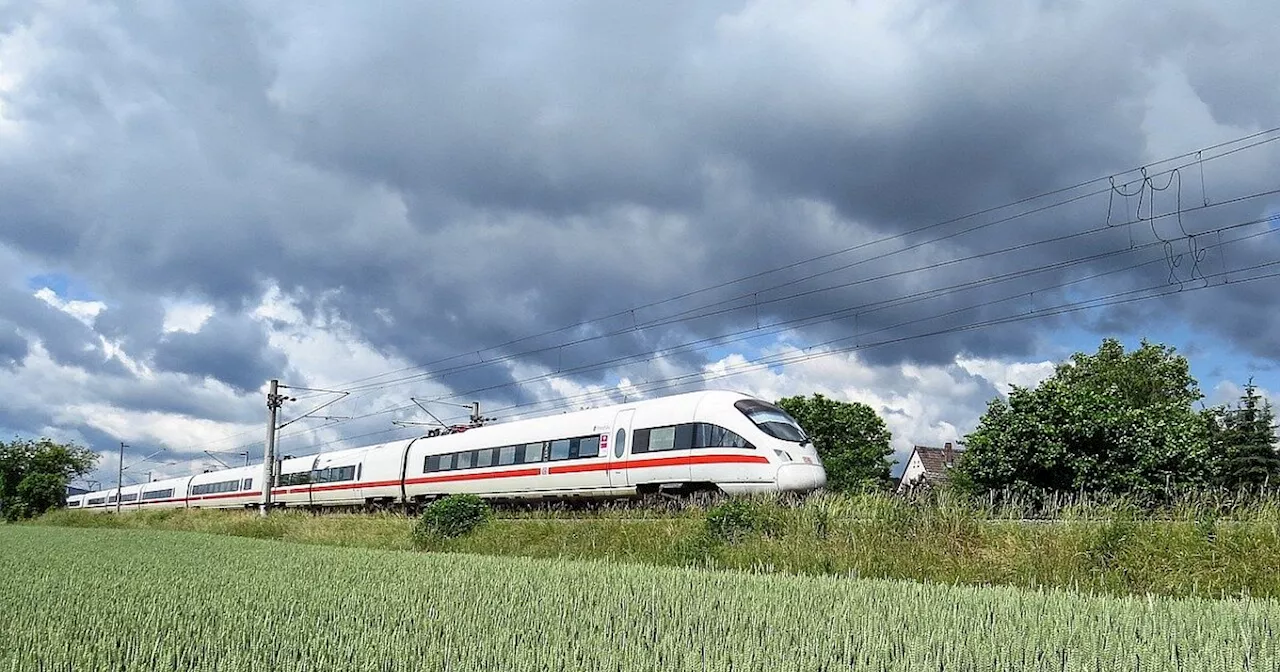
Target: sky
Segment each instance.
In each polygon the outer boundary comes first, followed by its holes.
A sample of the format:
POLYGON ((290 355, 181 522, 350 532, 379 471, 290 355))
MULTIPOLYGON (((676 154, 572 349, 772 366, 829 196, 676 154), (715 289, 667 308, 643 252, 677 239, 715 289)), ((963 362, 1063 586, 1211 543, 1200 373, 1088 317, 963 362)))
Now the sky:
POLYGON ((1166 3, 1005 0, 447 3, 228 0, 218 3, 30 0, 0 3, 0 434, 74 441, 102 455, 92 479, 113 485, 122 442, 127 483, 262 458, 268 379, 288 385, 279 452, 296 455, 411 437, 423 427, 392 422, 461 421, 473 399, 498 422, 702 388, 734 389, 768 399, 817 393, 871 405, 890 426, 898 472, 913 446, 964 440, 992 399, 1040 381, 1073 352, 1095 350, 1104 337, 1169 344, 1189 359, 1208 405, 1233 401, 1246 381, 1280 391, 1280 312, 1273 309, 1280 284, 1280 156, 1280 4, 1261 1, 1170 0, 1166 3))

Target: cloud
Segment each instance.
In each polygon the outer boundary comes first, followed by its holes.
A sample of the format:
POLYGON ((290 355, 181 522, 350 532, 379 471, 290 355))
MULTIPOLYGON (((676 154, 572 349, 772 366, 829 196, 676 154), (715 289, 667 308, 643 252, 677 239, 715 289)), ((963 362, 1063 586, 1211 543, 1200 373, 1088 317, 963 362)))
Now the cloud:
MULTIPOLYGON (((401 368, 336 406, 343 417, 408 407, 326 428, 303 424, 317 444, 378 431, 417 412, 407 398, 476 397, 492 408, 531 405, 593 392, 613 398, 663 377, 694 375, 734 354, 750 359, 774 347, 857 348, 858 364, 887 377, 896 393, 874 399, 922 441, 966 423, 930 410, 944 401, 972 412, 974 400, 1039 376, 1066 333, 1101 335, 1139 327, 1156 339, 1188 327, 1263 365, 1280 359, 1270 301, 1276 281, 1242 282, 1280 252, 1265 223, 1220 230, 1275 211, 1280 198, 1243 198, 1274 187, 1280 143, 1229 146, 1150 167, 1148 183, 1133 168, 1264 129, 1280 110, 1272 76, 1278 8, 1179 0, 1160 9, 1105 3, 787 3, 776 0, 623 7, 496 2, 459 6, 232 1, 215 5, 22 3, 0 10, 0 256, 13 272, 0 287, 0 390, 80 372, 90 391, 78 406, 238 424, 270 377, 322 388, 401 368), (1182 293, 1068 313, 1082 299, 1143 296, 1153 287, 1182 293), (74 276, 92 295, 23 286, 43 274, 74 276), (180 383, 206 391, 199 402, 155 388, 180 383), (1102 183, 1055 189, 1116 174, 1117 193, 1102 183)), ((27 432, 50 427, 54 402, 34 398, 3 421, 27 432)), ((99 431, 65 414, 66 431, 99 431)))

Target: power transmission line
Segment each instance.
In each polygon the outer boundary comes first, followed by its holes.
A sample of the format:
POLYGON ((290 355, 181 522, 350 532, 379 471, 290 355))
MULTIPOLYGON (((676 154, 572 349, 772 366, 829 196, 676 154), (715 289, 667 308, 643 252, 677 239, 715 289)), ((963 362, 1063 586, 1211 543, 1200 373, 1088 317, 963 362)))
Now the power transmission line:
MULTIPOLYGON (((620 311, 601 317, 511 340, 504 343, 418 365, 406 367, 353 380, 338 386, 353 390, 357 384, 404 372, 428 367, 549 335, 632 314, 636 311, 661 305, 825 259, 831 258, 947 225, 1075 190, 1106 181, 1113 185, 1116 176, 1140 171, 1144 181, 1152 177, 1170 174, 1180 169, 1198 165, 1279 140, 1280 136, 1258 141, 1205 158, 1204 153, 1280 132, 1280 126, 1254 133, 1107 176, 1095 178, 1003 204, 862 243, 774 268, 620 311), (1195 156, 1196 160, 1149 175, 1147 168, 1195 156)), ((978 226, 943 238, 948 238, 999 223, 1005 222, 1090 197, 1110 193, 1115 187, 1109 187, 978 226)), ((729 300, 739 300, 749 295, 745 294, 729 300)))
MULTIPOLYGON (((784 365, 856 350, 882 346, 894 343, 1019 321, 1063 314, 1080 310, 1121 304, 1189 291, 1182 287, 1173 291, 1166 283, 1041 309, 1027 315, 1006 316, 983 322, 875 342, 837 348, 796 358, 766 358, 747 362, 749 368, 710 377, 704 370, 657 381, 634 384, 637 389, 643 388, 648 391, 679 385, 688 380, 724 377, 764 367, 784 365), (1126 297, 1135 293, 1151 292, 1160 289, 1168 290, 1152 296, 1126 297)), ((1018 299, 1027 295, 1027 289, 1013 294, 939 314, 932 315, 812 345, 805 350, 832 346, 852 339, 858 339, 866 336, 1018 299)), ((1033 292, 1042 292, 1164 261, 1162 256, 1135 265, 1110 270, 1047 287, 1038 288, 1033 292)), ((470 396, 511 385, 525 384, 558 375, 548 374, 510 383, 475 389, 442 399, 470 396)), ((1280 262, 1268 262, 1263 264, 1202 276, 1203 281, 1275 265, 1280 262)), ((613 396, 614 390, 605 390, 561 399, 554 403, 565 403, 592 398, 613 396)), ((1276 220, 1272 217, 1248 221, 1221 227, 1216 231, 1223 231, 1276 220)), ((520 404, 499 408, 495 413, 547 405, 554 402, 541 401, 528 404, 520 404)), ((1223 244, 1231 244, 1273 233, 1276 229, 1267 230, 1231 240, 1223 244)), ((1275 274, 1248 278, 1239 282, 1250 282, 1276 276, 1275 274)), ((617 365, 617 359, 601 365, 605 367, 617 365)), ((1151 243, 1142 247, 1155 247, 1160 243, 1151 243)), ((348 438, 328 442, 324 445, 344 441, 348 438)), ((362 417, 367 417, 385 412, 385 410, 362 417)))
MULTIPOLYGON (((728 338, 722 334, 663 349, 664 353, 671 354, 683 348, 693 351, 753 338, 759 335, 781 331, 778 327, 793 328, 846 317, 851 312, 869 313, 882 307, 905 305, 919 299, 937 298, 958 289, 969 289, 979 286, 997 283, 1081 263, 1160 246, 1160 241, 1129 248, 1123 248, 1041 267, 1031 268, 941 288, 926 290, 910 295, 845 308, 768 325, 763 329, 746 329, 736 333, 746 338, 728 338), (690 347, 703 343, 705 347, 690 347)), ((440 398, 434 401, 464 397, 505 387, 542 381, 565 375, 589 372, 636 361, 654 359, 659 351, 647 351, 619 357, 579 367, 473 390, 440 398)), ((1274 218, 1261 218, 1219 227, 1191 235, 1204 236, 1270 221, 1274 218)), ((411 408, 410 403, 354 416, 353 421, 411 408)), ((1270 233, 1270 229, 1261 233, 1231 240, 1208 249, 1220 249, 1226 245, 1270 233)), ((1140 264, 1107 272, 1109 274, 1161 262, 1161 257, 1140 264)), ((1039 287, 1031 292, 1042 294, 1059 286, 1039 287)), ((1063 284, 1073 284, 1095 277, 1074 280, 1063 284)), ((299 435, 315 430, 304 430, 289 436, 299 435)))

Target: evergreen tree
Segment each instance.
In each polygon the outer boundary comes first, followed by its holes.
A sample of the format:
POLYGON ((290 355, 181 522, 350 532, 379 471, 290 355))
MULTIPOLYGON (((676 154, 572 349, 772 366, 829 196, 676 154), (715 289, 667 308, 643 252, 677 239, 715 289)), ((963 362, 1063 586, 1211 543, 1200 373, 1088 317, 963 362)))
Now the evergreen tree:
POLYGON ((1214 440, 1220 457, 1219 484, 1230 489, 1246 488, 1255 489, 1271 484, 1280 484, 1280 457, 1275 448, 1277 439, 1274 426, 1274 413, 1269 401, 1259 395, 1252 379, 1246 385, 1236 407, 1215 409, 1211 412, 1214 417, 1214 440))

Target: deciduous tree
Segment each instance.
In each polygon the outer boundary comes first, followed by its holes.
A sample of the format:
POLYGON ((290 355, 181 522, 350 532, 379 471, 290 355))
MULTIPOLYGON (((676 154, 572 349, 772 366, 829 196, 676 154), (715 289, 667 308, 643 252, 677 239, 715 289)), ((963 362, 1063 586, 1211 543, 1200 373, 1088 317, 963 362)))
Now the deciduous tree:
POLYGON ((1035 388, 1013 388, 1008 401, 993 399, 975 431, 965 437, 966 448, 956 468, 962 475, 957 481, 980 493, 993 490, 1041 494, 1046 491, 1122 494, 1157 499, 1168 488, 1198 488, 1209 484, 1215 470, 1206 417, 1191 406, 1202 396, 1186 359, 1169 347, 1144 342, 1130 353, 1115 339, 1105 339, 1095 354, 1076 353, 1070 360, 1056 367, 1054 374, 1035 388))
POLYGON ((16 438, 10 442, 0 442, 0 515, 10 521, 40 514, 63 503, 68 482, 74 477, 87 473, 96 465, 97 457, 92 451, 74 444, 57 443, 47 438, 36 440, 16 438))

